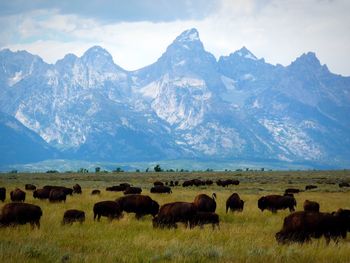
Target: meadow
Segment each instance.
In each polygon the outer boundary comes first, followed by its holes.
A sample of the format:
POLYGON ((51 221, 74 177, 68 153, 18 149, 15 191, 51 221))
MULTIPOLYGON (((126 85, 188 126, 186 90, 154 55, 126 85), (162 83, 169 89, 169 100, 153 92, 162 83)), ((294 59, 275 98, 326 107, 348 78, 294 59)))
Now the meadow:
POLYGON ((324 239, 314 239, 311 243, 283 245, 277 244, 274 236, 281 228, 284 217, 289 214, 288 209, 274 214, 268 211, 261 212, 257 206, 257 201, 261 196, 269 194, 282 194, 285 188, 295 188, 304 189, 306 184, 315 184, 319 188, 296 194, 297 210, 302 210, 302 203, 307 199, 319 202, 322 211, 333 211, 339 208, 350 208, 350 188, 339 188, 338 182, 350 182, 350 170, 337 171, 225 172, 180 173, 135 173, 41 174, 0 174, 0 186, 7 187, 7 198, 5 203, 9 203, 9 192, 16 187, 23 189, 25 183, 33 183, 39 188, 47 184, 71 187, 78 182, 82 186, 83 194, 68 196, 66 203, 51 203, 33 198, 31 191, 27 191, 26 202, 39 205, 43 211, 40 229, 31 230, 29 224, 17 227, 0 228, 0 262, 172 262, 350 262, 350 236, 336 244, 331 242, 328 246, 324 239), (113 200, 124 194, 105 191, 106 186, 116 185, 123 182, 128 182, 143 189, 142 194, 148 195, 161 205, 173 201, 192 201, 197 194, 205 193, 210 196, 214 191, 217 195, 217 212, 220 217, 220 229, 213 230, 210 225, 201 228, 187 229, 180 223, 178 229, 153 229, 150 215, 136 221, 134 214, 125 214, 122 219, 109 222, 105 217, 99 222, 94 222, 92 210, 94 203, 104 200, 113 200), (149 190, 155 180, 167 181, 178 180, 182 183, 185 179, 238 179, 241 184, 224 188, 216 185, 184 188, 182 186, 174 187, 172 194, 150 194, 149 190), (63 214, 66 209, 80 209, 86 212, 86 223, 69 226, 61 226, 63 214), (227 197, 236 191, 245 202, 244 212, 240 213, 225 213, 225 204, 227 197), (101 189, 101 196, 89 195, 93 189, 101 189))

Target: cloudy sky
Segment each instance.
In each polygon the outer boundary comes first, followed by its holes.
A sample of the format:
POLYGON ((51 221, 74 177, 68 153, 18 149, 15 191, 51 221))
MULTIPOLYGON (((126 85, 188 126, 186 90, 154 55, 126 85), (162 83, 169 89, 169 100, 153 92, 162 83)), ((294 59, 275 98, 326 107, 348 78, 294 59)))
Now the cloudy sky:
POLYGON ((315 51, 322 64, 327 64, 330 71, 350 77, 350 0, 344 0, 192 0, 113 0, 10 0, 0 0, 0 49, 7 47, 13 50, 27 50, 32 53, 40 55, 45 61, 53 63, 69 52, 81 56, 85 50, 94 45, 100 45, 108 50, 113 56, 115 63, 128 70, 134 70, 154 62, 179 33, 190 28, 197 28, 205 48, 216 56, 227 55, 244 46, 257 56, 273 64, 279 63, 285 65, 289 64, 304 52, 315 51))

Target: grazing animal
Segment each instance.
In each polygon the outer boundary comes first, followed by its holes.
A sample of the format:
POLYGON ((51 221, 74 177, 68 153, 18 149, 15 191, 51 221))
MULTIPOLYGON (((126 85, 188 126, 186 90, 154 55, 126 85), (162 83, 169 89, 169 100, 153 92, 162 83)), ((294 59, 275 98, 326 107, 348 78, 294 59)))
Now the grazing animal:
POLYGON ((164 183, 160 181, 157 181, 152 184, 155 186, 164 186, 164 183))
POLYGON ((93 189, 95 190, 92 190, 91 195, 100 195, 101 193, 101 191, 97 189, 93 189))
POLYGON ((300 190, 299 189, 291 188, 287 188, 284 193, 287 194, 295 194, 300 192, 300 190))
POLYGON ((133 194, 135 195, 127 195, 116 199, 116 203, 119 205, 121 210, 126 212, 129 213, 135 213, 135 215, 136 219, 140 219, 142 216, 150 214, 154 217, 155 217, 159 210, 159 204, 148 196, 137 194, 133 194))
POLYGON ((82 190, 80 185, 79 184, 75 184, 73 187, 73 193, 80 194, 82 194, 82 190))
POLYGON ((162 228, 166 227, 171 228, 178 228, 176 223, 180 222, 185 223, 186 227, 189 226, 191 227, 191 222, 193 222, 194 217, 197 211, 193 203, 183 202, 174 202, 172 203, 168 203, 161 206, 158 215, 152 219, 154 229, 155 228, 162 228))
POLYGON ((6 188, 4 187, 0 187, 0 199, 3 203, 5 201, 6 197, 6 188))
POLYGON ((213 181, 211 180, 206 180, 205 183, 207 185, 212 185, 213 183, 213 181))
POLYGON ((339 208, 337 211, 332 213, 332 215, 338 215, 342 217, 346 223, 347 227, 347 231, 350 232, 350 211, 349 209, 345 209, 339 208))
POLYGON ((194 186, 193 185, 193 184, 192 180, 186 180, 188 181, 184 181, 182 185, 184 187, 194 186))
POLYGON ((154 186, 156 187, 152 187, 150 190, 151 193, 170 193, 168 194, 172 193, 172 191, 170 187, 166 186, 154 186))
POLYGON ((212 224, 212 228, 215 229, 215 227, 220 228, 219 225, 219 218, 218 214, 210 212, 197 212, 191 222, 191 227, 198 226, 200 226, 200 228, 203 228, 203 225, 208 224, 212 224))
POLYGON ((11 201, 16 202, 23 202, 25 201, 26 193, 20 189, 18 188, 16 188, 16 189, 10 192, 10 195, 11 201))
POLYGON ((123 191, 127 188, 126 187, 118 185, 119 186, 114 186, 108 187, 107 186, 106 191, 110 191, 117 192, 123 191))
POLYGON ((122 210, 120 206, 117 202, 113 201, 100 201, 102 202, 95 203, 93 208, 94 218, 95 221, 97 216, 97 220, 100 221, 101 216, 107 217, 110 221, 114 219, 118 219, 122 217, 122 210))
POLYGON ((134 194, 141 194, 142 190, 140 187, 128 187, 128 189, 127 187, 123 193, 125 194, 123 195, 134 194))
POLYGON ((265 209, 269 210, 273 213, 276 213, 278 209, 279 210, 289 208, 290 212, 296 211, 295 210, 296 202, 295 198, 290 196, 272 195, 267 195, 269 196, 264 196, 259 199, 258 202, 258 208, 262 211, 266 210, 265 209))
POLYGON ((176 187, 177 186, 179 185, 179 181, 175 181, 174 183, 176 187))
POLYGON ((226 202, 226 212, 227 214, 228 210, 241 212, 242 210, 243 212, 244 205, 244 201, 240 199, 240 196, 236 193, 234 193, 230 196, 229 196, 226 202))
POLYGON ((303 211, 298 211, 287 216, 284 220, 283 226, 281 230, 275 236, 276 240, 280 243, 285 244, 283 243, 294 242, 303 243, 311 240, 311 238, 321 238, 323 235, 326 239, 327 245, 331 239, 337 242, 340 237, 345 238, 347 233, 347 218, 340 214, 335 214, 315 212, 303 211))
POLYGON ((15 202, 17 203, 9 203, 3 206, 0 217, 0 226, 7 226, 23 224, 30 223, 32 230, 36 225, 39 230, 40 226, 40 219, 42 215, 42 211, 40 207, 32 204, 25 203, 21 203, 15 202))
POLYGON ((319 203, 318 203, 314 201, 305 200, 303 206, 304 211, 320 212, 318 211, 320 211, 320 207, 319 203))
POLYGON ((350 184, 346 182, 341 182, 343 183, 339 183, 339 187, 341 188, 346 187, 350 187, 350 184))
POLYGON ((36 190, 36 186, 32 184, 25 184, 25 190, 36 190))
POLYGON ((52 189, 49 194, 49 201, 52 202, 63 202, 61 201, 65 202, 66 200, 66 193, 61 189, 52 189))
POLYGON ((239 183, 239 180, 235 180, 231 179, 223 180, 220 179, 216 181, 216 184, 219 186, 225 187, 231 185, 239 185, 240 181, 239 183))
POLYGON ((52 190, 46 189, 38 189, 34 191, 33 192, 33 196, 34 198, 43 199, 49 199, 50 191, 52 190))
POLYGON ((47 185, 43 187, 43 189, 47 189, 51 191, 52 190, 59 190, 63 191, 66 195, 71 195, 71 197, 73 193, 73 189, 71 188, 69 188, 61 186, 55 186, 47 185))
POLYGON ((306 185, 305 188, 305 190, 310 190, 318 188, 316 185, 306 185))
POLYGON ((215 212, 216 208, 216 204, 215 199, 216 199, 216 195, 214 192, 211 197, 205 194, 200 194, 196 196, 193 203, 197 210, 201 212, 215 212))
POLYGON ((63 216, 62 225, 68 224, 72 224, 75 222, 80 222, 81 225, 85 220, 85 212, 80 210, 72 209, 68 210, 66 210, 63 216))

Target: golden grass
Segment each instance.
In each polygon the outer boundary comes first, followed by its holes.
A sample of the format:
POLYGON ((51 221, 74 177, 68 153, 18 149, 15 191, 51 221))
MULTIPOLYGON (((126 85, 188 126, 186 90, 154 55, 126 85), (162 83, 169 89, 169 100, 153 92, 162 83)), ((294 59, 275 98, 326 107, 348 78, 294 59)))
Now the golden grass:
MULTIPOLYGON (((262 213, 257 207, 257 201, 260 196, 273 193, 280 193, 287 187, 304 188, 306 184, 316 184, 320 188, 295 195, 298 203, 297 209, 301 211, 303 200, 308 199, 320 202, 322 211, 333 211, 340 207, 350 208, 350 192, 345 189, 341 189, 335 184, 326 184, 330 182, 350 181, 350 174, 346 170, 336 172, 284 172, 244 173, 197 173, 165 174, 145 173, 101 174, 90 174, 86 175, 72 174, 49 175, 45 174, 1 174, 0 179, 0 186, 5 186, 9 191, 17 186, 24 188, 24 183, 33 183, 40 186, 51 184, 71 186, 78 182, 83 188, 83 195, 69 196, 66 203, 56 204, 34 199, 28 190, 26 202, 39 205, 43 211, 40 230, 31 230, 29 225, 0 229, 0 262, 163 262, 167 261, 178 262, 350 262, 350 237, 340 241, 338 245, 332 243, 327 246, 324 239, 315 240, 307 244, 277 245, 274 234, 281 229, 283 218, 290 213, 284 210, 275 215, 267 211, 262 213), (174 201, 192 201, 198 193, 217 193, 217 213, 221 216, 220 230, 212 230, 211 226, 207 226, 203 229, 186 229, 182 224, 176 229, 153 229, 150 215, 137 221, 132 214, 125 214, 121 220, 109 222, 105 217, 99 222, 93 222, 92 206, 95 202, 115 199, 123 194, 107 192, 103 188, 121 182, 132 182, 135 186, 143 186, 143 194, 147 194, 162 204, 174 201), (152 181, 191 178, 236 178, 241 181, 241 185, 224 188, 215 185, 208 187, 191 188, 175 187, 172 194, 148 194, 152 181), (74 208, 84 210, 86 214, 86 221, 83 225, 61 226, 61 221, 65 210, 74 208), (245 207, 242 213, 225 213, 225 203, 228 196, 237 191, 245 202, 245 207), (102 192, 101 196, 91 196, 90 191, 98 187, 102 192)), ((7 194, 6 204, 10 200, 7 194)))

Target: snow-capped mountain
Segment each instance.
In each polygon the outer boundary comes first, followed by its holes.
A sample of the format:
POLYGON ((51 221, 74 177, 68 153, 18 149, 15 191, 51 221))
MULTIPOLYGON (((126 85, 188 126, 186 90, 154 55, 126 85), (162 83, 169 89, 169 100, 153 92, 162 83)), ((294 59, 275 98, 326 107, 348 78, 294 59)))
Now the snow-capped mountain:
MULTIPOLYGON (((64 158, 87 160, 125 161, 175 159, 254 160, 296 162, 306 162, 339 166, 350 165, 350 118, 350 78, 332 74, 325 65, 321 65, 315 54, 310 52, 298 58, 288 66, 272 65, 257 57, 245 47, 217 61, 214 56, 205 50, 196 29, 189 29, 179 35, 156 62, 144 68, 131 72, 126 71, 114 63, 111 55, 101 47, 95 46, 86 51, 80 58, 70 53, 54 64, 47 64, 41 58, 24 51, 14 52, 7 50, 0 51, 0 112, 11 116, 41 137, 51 149, 64 158)), ((12 163, 24 161, 14 158, 12 163)))

